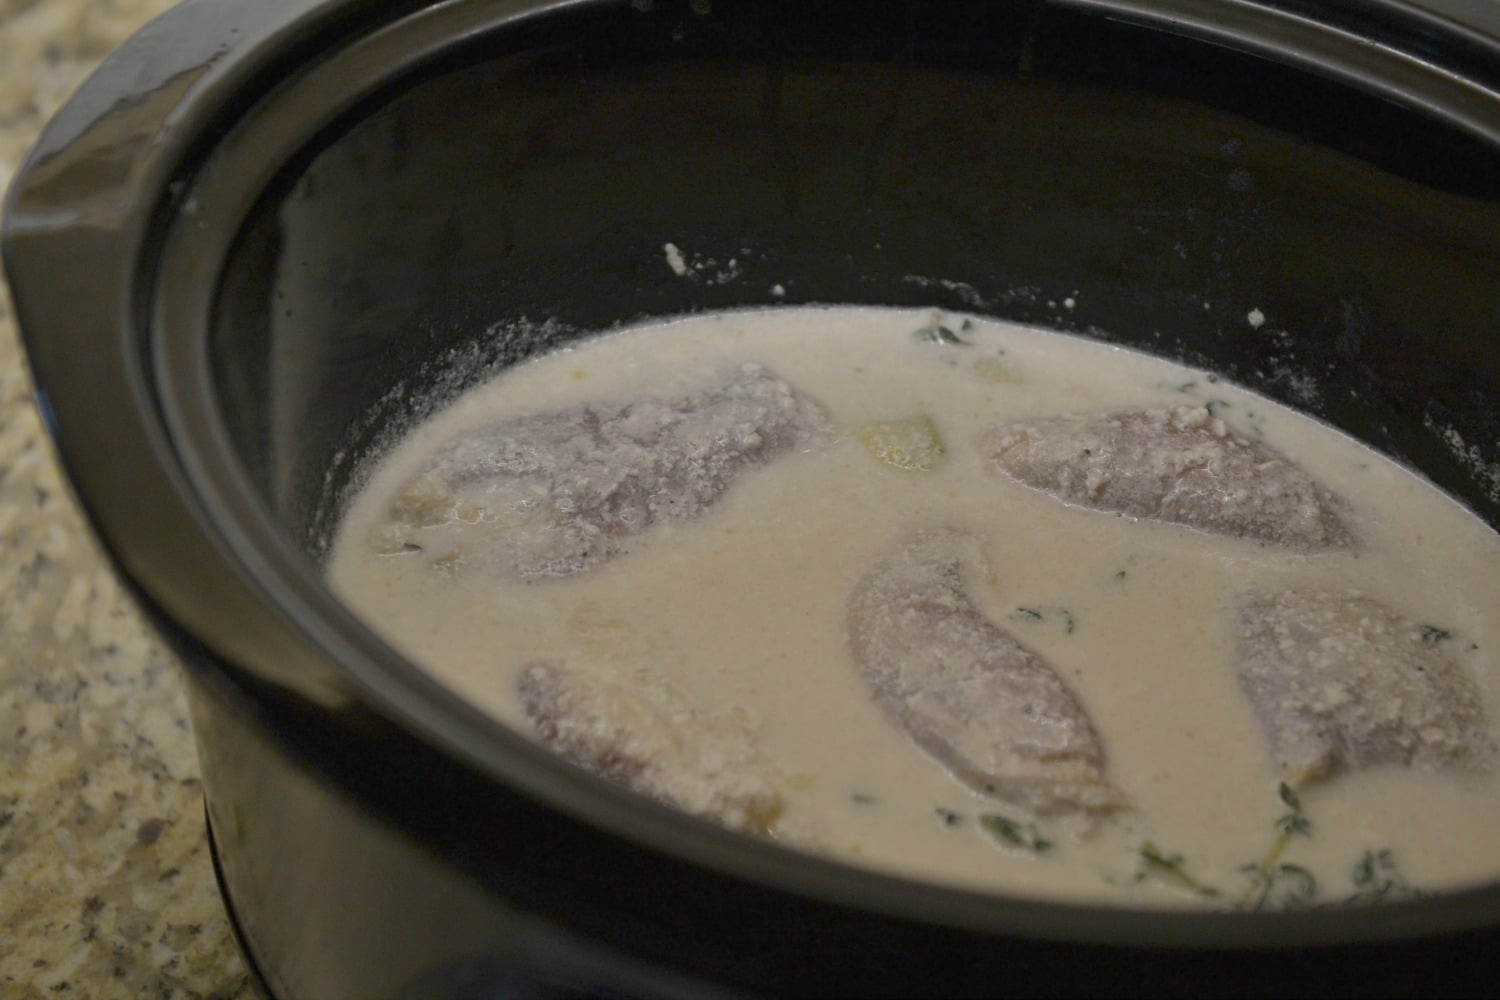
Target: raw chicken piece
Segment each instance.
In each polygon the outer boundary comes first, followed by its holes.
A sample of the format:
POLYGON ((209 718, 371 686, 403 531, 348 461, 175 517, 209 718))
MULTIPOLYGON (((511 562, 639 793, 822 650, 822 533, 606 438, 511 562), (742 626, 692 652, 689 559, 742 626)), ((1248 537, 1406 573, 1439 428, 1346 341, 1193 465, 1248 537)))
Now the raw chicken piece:
POLYGON ((993 469, 1021 483, 1081 507, 1178 524, 1217 534, 1253 539, 1290 549, 1313 550, 1350 547, 1354 542, 1341 499, 1268 446, 1232 431, 1205 406, 1183 406, 1046 419, 991 428, 979 437, 980 450, 993 469))
POLYGON ((819 407, 762 366, 745 363, 696 394, 671 399, 642 398, 623 404, 597 404, 516 417, 464 435, 444 446, 428 466, 405 487, 392 506, 392 520, 376 531, 371 543, 381 552, 421 550, 435 566, 449 569, 477 563, 520 578, 574 575, 624 552, 632 540, 656 522, 694 519, 717 500, 741 474, 786 453, 811 447, 825 435, 828 423, 819 407))
POLYGON ((526 714, 543 743, 574 762, 661 802, 732 827, 767 833, 782 810, 782 799, 771 783, 771 771, 755 747, 746 721, 734 716, 706 718, 655 675, 642 670, 621 681, 555 665, 536 663, 525 668, 516 685, 526 714))
POLYGON ((1238 605, 1239 678, 1268 737, 1274 762, 1287 780, 1296 783, 1381 764, 1414 764, 1482 766, 1492 750, 1485 707, 1476 685, 1440 647, 1446 633, 1421 625, 1360 594, 1291 590, 1243 596, 1238 605))
POLYGON ((855 661, 881 707, 915 742, 971 787, 1041 816, 1075 812, 1104 812, 1123 805, 1120 795, 1105 781, 1102 744, 1088 715, 1059 675, 1041 658, 981 614, 964 590, 964 562, 977 540, 951 529, 919 531, 861 580, 849 601, 850 635, 855 661))

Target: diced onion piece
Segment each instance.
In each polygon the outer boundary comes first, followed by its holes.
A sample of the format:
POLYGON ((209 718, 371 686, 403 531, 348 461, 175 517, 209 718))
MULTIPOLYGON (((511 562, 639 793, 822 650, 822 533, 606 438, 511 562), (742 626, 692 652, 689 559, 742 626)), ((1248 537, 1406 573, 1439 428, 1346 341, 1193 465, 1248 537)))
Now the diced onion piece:
POLYGON ((860 440, 874 458, 894 468, 911 471, 930 471, 945 454, 945 447, 934 422, 926 414, 910 418, 870 423, 860 428, 857 433, 860 440))

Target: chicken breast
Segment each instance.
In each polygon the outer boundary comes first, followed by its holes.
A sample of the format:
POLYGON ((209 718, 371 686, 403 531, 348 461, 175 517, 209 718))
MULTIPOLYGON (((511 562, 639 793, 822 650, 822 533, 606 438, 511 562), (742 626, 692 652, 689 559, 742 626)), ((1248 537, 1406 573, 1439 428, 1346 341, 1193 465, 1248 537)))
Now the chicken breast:
POLYGON ((1285 591, 1245 595, 1238 604, 1238 677, 1268 738, 1274 763, 1286 780, 1296 783, 1383 764, 1484 766, 1493 752, 1486 709, 1477 686, 1446 653, 1447 632, 1418 623, 1357 592, 1285 591))
POLYGON ((848 621, 853 658, 879 705, 914 741, 970 787, 1039 816, 1113 810, 1123 802, 1106 780, 1103 748, 1094 726, 1074 693, 1046 662, 980 613, 965 591, 964 567, 977 558, 977 540, 957 531, 932 528, 911 536, 861 580, 849 600, 848 621))
POLYGON ((707 717, 649 671, 636 671, 622 680, 554 664, 536 663, 525 668, 516 684, 523 708, 539 740, 571 761, 661 802, 727 826, 766 833, 782 811, 782 799, 772 783, 772 771, 753 742, 750 727, 738 716, 707 717))
POLYGON ((464 435, 440 448, 422 472, 405 485, 393 504, 389 521, 376 530, 370 542, 379 552, 421 552, 435 567, 451 571, 477 565, 523 579, 564 576, 586 571, 622 553, 653 524, 694 519, 720 498, 741 475, 782 455, 812 447, 824 437, 828 425, 821 408, 760 365, 745 364, 725 373, 698 393, 674 398, 642 398, 621 404, 594 404, 516 417, 464 435))
POLYGON ((978 445, 990 469, 1075 506, 1181 525, 1216 534, 1244 538, 1296 550, 1348 549, 1355 541, 1342 500, 1269 446, 1233 431, 1205 406, 1178 406, 1046 419, 997 427, 982 433, 978 445))

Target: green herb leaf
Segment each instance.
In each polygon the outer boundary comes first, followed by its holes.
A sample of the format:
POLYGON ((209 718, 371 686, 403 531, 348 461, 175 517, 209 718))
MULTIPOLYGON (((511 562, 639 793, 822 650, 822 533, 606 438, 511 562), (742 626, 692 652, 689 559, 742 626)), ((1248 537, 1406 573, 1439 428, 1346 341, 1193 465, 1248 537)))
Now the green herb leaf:
POLYGON ((963 815, 960 813, 942 806, 937 806, 934 811, 946 827, 953 827, 960 825, 963 820, 963 815))
MULTIPOLYGON (((1311 836, 1312 822, 1302 813, 1302 805, 1299 795, 1287 784, 1283 782, 1278 785, 1278 796, 1292 811, 1283 815, 1276 820, 1276 828, 1284 837, 1299 836, 1311 836)), ((1274 849, 1277 856, 1284 848, 1285 844, 1280 844, 1274 849)))
POLYGON ((1450 630, 1428 624, 1420 627, 1420 641, 1430 645, 1435 645, 1441 642, 1452 638, 1453 634, 1450 630))
POLYGON ((1288 836, 1310 836, 1312 828, 1311 821, 1301 814, 1296 812, 1286 814, 1279 818, 1275 827, 1282 833, 1288 836))
POLYGON ((1055 606, 1023 607, 1017 607, 1008 619, 1013 622, 1030 624, 1048 622, 1056 623, 1062 628, 1065 634, 1071 635, 1076 631, 1077 623, 1073 614, 1066 608, 1055 606))
POLYGON ((915 331, 913 335, 918 341, 939 344, 945 346, 970 346, 970 342, 962 338, 949 327, 935 321, 929 325, 915 331))
POLYGON ((1295 791, 1286 782, 1281 782, 1278 786, 1278 794, 1281 799, 1287 806, 1295 811, 1301 811, 1301 805, 1300 798, 1295 791))
POLYGON ((1052 841, 1043 835, 1035 824, 1016 821, 996 813, 980 814, 979 822, 982 829, 1000 842, 1010 846, 1040 854, 1048 852, 1053 846, 1052 841))

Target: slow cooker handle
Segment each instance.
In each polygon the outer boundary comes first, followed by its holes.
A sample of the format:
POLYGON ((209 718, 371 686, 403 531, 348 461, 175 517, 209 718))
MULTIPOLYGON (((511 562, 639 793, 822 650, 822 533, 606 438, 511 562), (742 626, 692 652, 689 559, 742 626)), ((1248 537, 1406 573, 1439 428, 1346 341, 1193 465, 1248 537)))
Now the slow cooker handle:
POLYGON ((325 706, 344 702, 339 683, 317 655, 307 655, 297 638, 246 591, 254 586, 224 558, 192 558, 220 545, 181 481, 171 445, 159 431, 144 329, 149 308, 145 291, 165 221, 184 208, 178 202, 195 165, 206 114, 222 121, 275 83, 278 70, 357 18, 370 19, 372 5, 393 17, 401 4, 371 5, 345 0, 188 0, 151 23, 109 57, 54 117, 11 184, 0 241, 18 320, 37 387, 38 405, 102 544, 139 599, 149 594, 192 634, 210 634, 195 626, 214 608, 231 608, 255 620, 241 630, 243 648, 215 650, 231 663, 255 665, 254 674, 325 706), (165 569, 185 561, 196 569, 189 577, 165 569))

